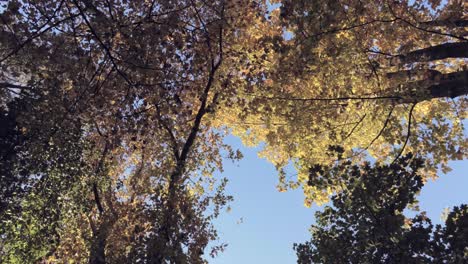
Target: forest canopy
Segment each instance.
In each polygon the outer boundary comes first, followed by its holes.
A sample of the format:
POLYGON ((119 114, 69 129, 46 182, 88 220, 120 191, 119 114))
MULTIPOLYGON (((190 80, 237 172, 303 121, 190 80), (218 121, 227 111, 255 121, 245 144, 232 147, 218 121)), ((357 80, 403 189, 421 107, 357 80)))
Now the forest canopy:
MULTIPOLYGON (((218 237, 213 221, 233 198, 225 193, 226 179, 213 176, 215 171, 222 171, 224 159, 242 159, 242 154, 223 142, 225 135, 233 134, 240 137, 246 145, 264 145, 260 154, 276 166, 279 177, 278 191, 301 188, 305 196, 305 205, 322 204, 353 191, 346 176, 351 164, 357 166, 371 160, 392 168, 411 153, 418 159, 418 185, 449 170, 448 161, 465 159, 468 152, 464 121, 467 113, 468 75, 466 62, 468 55, 466 4, 462 1, 419 1, 291 0, 277 1, 229 0, 105 0, 10 0, 0 4, 0 263, 204 263, 206 254, 215 256, 225 249, 225 244, 212 244, 218 237), (297 171, 297 177, 288 177, 285 169, 291 163, 297 171)), ((405 161, 404 171, 413 162, 405 161)), ((370 164, 364 170, 370 173, 370 164)))

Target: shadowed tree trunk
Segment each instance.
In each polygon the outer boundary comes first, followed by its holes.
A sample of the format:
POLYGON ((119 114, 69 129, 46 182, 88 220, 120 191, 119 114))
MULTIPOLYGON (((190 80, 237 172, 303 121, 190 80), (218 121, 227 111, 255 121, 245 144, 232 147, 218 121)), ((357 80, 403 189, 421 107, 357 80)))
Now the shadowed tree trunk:
POLYGON ((468 94, 468 71, 462 71, 445 74, 432 70, 420 70, 416 71, 404 71, 387 74, 387 78, 400 84, 398 90, 401 90, 402 103, 415 103, 436 98, 454 98, 468 94))
POLYGON ((448 97, 453 98, 464 95, 468 94, 468 71, 461 71, 459 72, 455 72, 447 74, 443 74, 438 82, 436 82, 429 87, 429 91, 432 98, 448 97))
POLYGON ((106 253, 105 251, 110 230, 116 221, 116 218, 112 216, 103 216, 104 219, 101 222, 98 227, 93 228, 93 236, 90 253, 89 264, 106 264, 106 253))
POLYGON ((439 45, 432 46, 427 48, 416 50, 403 55, 399 55, 391 59, 391 65, 400 65, 417 62, 427 62, 431 61, 444 59, 449 58, 464 58, 468 57, 468 42, 457 42, 453 43, 446 43, 439 45))
POLYGON ((428 21, 420 23, 420 25, 425 26, 432 27, 430 26, 441 27, 451 27, 449 28, 456 27, 467 27, 468 25, 468 20, 461 20, 463 19, 457 20, 452 20, 448 19, 446 20, 440 20, 428 21))

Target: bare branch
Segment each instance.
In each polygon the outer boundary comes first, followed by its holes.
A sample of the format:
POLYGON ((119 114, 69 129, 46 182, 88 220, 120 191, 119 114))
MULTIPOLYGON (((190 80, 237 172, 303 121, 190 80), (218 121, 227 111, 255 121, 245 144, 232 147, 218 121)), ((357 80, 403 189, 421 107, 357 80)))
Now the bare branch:
POLYGON ((418 103, 414 103, 411 108, 409 114, 408 118, 408 122, 407 135, 404 143, 399 153, 392 162, 391 164, 395 163, 400 157, 402 154, 407 145, 408 142, 411 134, 411 130, 412 114, 414 109, 417 104, 418 103))

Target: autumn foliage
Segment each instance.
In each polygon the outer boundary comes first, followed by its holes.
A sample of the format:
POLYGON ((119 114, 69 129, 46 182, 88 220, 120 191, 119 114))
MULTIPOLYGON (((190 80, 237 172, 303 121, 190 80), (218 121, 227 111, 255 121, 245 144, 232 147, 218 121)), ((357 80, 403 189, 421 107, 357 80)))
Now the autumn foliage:
POLYGON ((265 144, 260 154, 275 165, 279 173, 278 189, 303 188, 306 206, 328 202, 331 195, 347 191, 347 178, 337 171, 346 164, 361 164, 370 158, 391 165, 410 152, 425 158, 419 169, 421 185, 429 177, 436 178, 438 169, 449 170, 448 161, 465 159, 467 143, 463 126, 466 113, 468 91, 466 13, 464 1, 356 1, 352 0, 314 1, 297 0, 271 1, 235 0, 131 0, 10 0, 0 4, 0 263, 204 263, 206 254, 215 256, 227 245, 209 243, 218 240, 212 221, 233 198, 223 192, 228 180, 212 176, 215 171, 222 171, 223 158, 238 159, 243 155, 223 142, 224 136, 231 133, 242 138, 246 145, 265 144), (287 177, 284 167, 292 163, 297 171, 297 178, 287 177), (325 176, 320 182, 311 182, 310 173, 315 169, 325 176))

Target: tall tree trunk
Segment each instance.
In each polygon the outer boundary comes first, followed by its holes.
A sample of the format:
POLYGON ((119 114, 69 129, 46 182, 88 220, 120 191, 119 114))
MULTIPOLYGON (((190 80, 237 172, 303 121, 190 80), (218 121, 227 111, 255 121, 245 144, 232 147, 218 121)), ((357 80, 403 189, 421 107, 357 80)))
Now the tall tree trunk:
POLYGON ((404 103, 413 103, 436 98, 454 98, 468 94, 468 71, 461 71, 445 74, 438 74, 430 78, 418 81, 404 83, 400 85, 399 89, 402 91, 401 102, 404 103))
POLYGON ((448 97, 453 98, 464 95, 468 95, 468 71, 461 71, 442 75, 440 81, 437 83, 435 83, 428 88, 431 96, 433 98, 448 97))
POLYGON ((440 20, 428 21, 419 23, 419 25, 427 27, 447 27, 451 28, 456 27, 467 27, 468 25, 468 20, 459 19, 457 20, 453 20, 447 19, 445 20, 440 20))
POLYGON ((93 240, 92 242, 90 256, 89 260, 89 264, 104 264, 106 263, 105 252, 106 245, 107 235, 104 229, 100 227, 96 234, 94 234, 93 240))
POLYGON ((103 218, 98 227, 93 228, 93 237, 91 247, 89 260, 89 264, 106 264, 106 252, 105 252, 107 244, 107 240, 110 231, 116 221, 116 217, 112 215, 102 215, 103 218))
POLYGON ((413 51, 403 55, 399 55, 391 59, 391 65, 402 65, 410 63, 419 62, 426 62, 443 59, 450 58, 468 58, 468 42, 456 42, 454 43, 447 43, 413 51))
POLYGON ((396 83, 400 84, 405 83, 412 81, 416 81, 423 80, 427 79, 434 80, 442 75, 440 71, 428 69, 411 69, 409 70, 405 70, 394 72, 392 72, 386 73, 386 78, 390 80, 392 83, 396 83))

